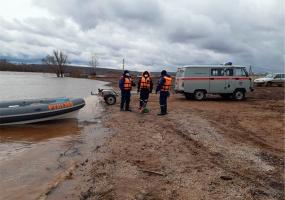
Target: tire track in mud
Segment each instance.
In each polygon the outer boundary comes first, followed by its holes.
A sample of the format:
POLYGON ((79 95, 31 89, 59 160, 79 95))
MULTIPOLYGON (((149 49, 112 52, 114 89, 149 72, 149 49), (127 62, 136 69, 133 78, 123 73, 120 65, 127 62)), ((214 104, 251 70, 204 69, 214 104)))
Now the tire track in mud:
MULTIPOLYGON (((202 140, 206 137, 198 138, 194 136, 198 135, 202 133, 196 130, 183 129, 183 125, 184 121, 179 120, 172 126, 179 127, 180 131, 176 131, 176 133, 186 140, 187 140, 194 144, 195 147, 201 149, 206 157, 215 165, 220 168, 224 170, 227 175, 223 178, 229 177, 230 181, 234 177, 235 181, 241 182, 242 185, 249 188, 250 193, 252 198, 256 199, 261 198, 265 198, 284 199, 284 181, 282 177, 282 173, 284 170, 284 162, 277 157, 277 158, 269 154, 268 156, 270 161, 273 159, 278 160, 273 164, 278 163, 280 164, 277 166, 272 164, 264 159, 262 159, 256 164, 261 164, 262 161, 265 168, 270 167, 266 170, 261 170, 250 160, 241 164, 238 163, 242 161, 232 157, 225 151, 213 151, 212 147, 208 147, 210 146, 202 140)), ((211 128, 208 123, 203 123, 204 119, 200 118, 200 119, 191 124, 197 127, 197 122, 204 124, 201 126, 208 127, 205 129, 209 129, 214 133, 219 126, 215 126, 215 129, 211 128)), ((196 118, 200 115, 191 109, 191 115, 180 116, 179 119, 191 119, 196 118)), ((257 153, 252 153, 252 156, 260 157, 257 153)), ((258 154, 262 155, 265 153, 262 151, 258 154)), ((188 123, 185 127, 191 127, 188 123)), ((221 141, 221 143, 224 143, 226 141, 221 141)), ((175 122, 175 119, 170 120, 175 122)), ((233 147, 237 144, 232 144, 233 147)), ((224 150, 228 149, 227 146, 224 150)), ((232 145, 226 145, 229 147, 232 145)), ((238 154, 238 151, 235 152, 238 154)))
MULTIPOLYGON (((200 135, 199 131, 195 130, 189 134, 178 122, 168 117, 157 119, 155 123, 150 119, 139 119, 135 118, 129 122, 134 126, 139 126, 143 129, 151 125, 152 129, 151 134, 146 134, 153 140, 139 145, 140 135, 145 133, 137 130, 135 135, 128 135, 127 140, 134 143, 138 143, 137 148, 143 147, 149 150, 152 149, 159 152, 157 156, 145 152, 139 158, 133 157, 131 148, 121 146, 119 151, 115 152, 111 149, 112 154, 107 157, 109 159, 94 163, 95 166, 91 174, 94 178, 94 184, 100 185, 87 191, 88 196, 99 197, 101 193, 105 193, 103 189, 102 182, 109 182, 108 193, 109 197, 118 198, 120 195, 118 191, 118 182, 115 178, 122 168, 128 168, 131 178, 147 180, 147 182, 155 182, 151 188, 155 187, 156 189, 145 188, 142 192, 134 193, 134 196, 138 195, 147 196, 151 198, 159 199, 166 196, 169 200, 172 195, 178 192, 175 196, 178 199, 185 199, 190 193, 185 193, 183 198, 183 188, 189 188, 194 187, 190 180, 195 180, 196 185, 193 193, 197 192, 197 190, 204 191, 207 196, 216 196, 218 198, 230 196, 234 199, 240 199, 234 197, 239 195, 244 199, 255 199, 268 197, 269 199, 273 196, 271 191, 268 195, 269 189, 259 182, 255 180, 255 177, 250 176, 242 171, 238 171, 237 168, 233 167, 234 163, 226 159, 226 155, 218 151, 213 151, 206 145, 191 136, 200 135), (168 182, 172 187, 176 184, 176 189, 163 196, 163 190, 160 185, 167 185, 168 182), (164 130, 161 130, 161 126, 168 127, 164 130), (144 170, 149 172, 146 174, 141 172, 144 170), (148 173, 156 174, 154 177, 148 173)), ((126 131, 125 124, 119 120, 114 119, 113 123, 118 123, 117 128, 118 133, 121 134, 121 131, 126 131)), ((111 141, 106 146, 114 146, 111 141)), ((124 172, 124 178, 129 176, 124 172)), ((131 188, 127 193, 132 193, 131 188)), ((212 135, 213 139, 218 136, 212 135)))
MULTIPOLYGON (((89 168, 82 169, 86 178, 80 185, 84 185, 76 197, 71 199, 143 199, 147 200, 154 199, 173 199, 177 200, 200 199, 220 199, 243 200, 284 199, 284 177, 281 170, 284 169, 283 159, 278 158, 282 152, 273 152, 265 146, 256 144, 260 141, 252 141, 247 138, 247 128, 234 132, 234 126, 243 127, 240 123, 230 124, 234 121, 233 117, 222 123, 224 118, 228 116, 227 109, 233 104, 227 103, 227 107, 218 113, 212 113, 212 108, 217 105, 225 105, 215 102, 205 102, 205 110, 197 110, 196 105, 204 105, 196 103, 190 104, 186 101, 170 101, 170 114, 162 117, 156 116, 158 102, 152 99, 149 104, 152 109, 151 113, 144 115, 134 112, 119 112, 117 107, 107 107, 108 117, 103 124, 111 131, 110 137, 99 148, 95 147, 96 157, 91 159, 89 168), (216 114, 220 115, 217 119, 211 116, 216 114)), ((239 109, 247 103, 234 103, 235 109, 239 109)))
MULTIPOLYGON (((263 138, 250 129, 242 126, 241 121, 240 123, 240 118, 238 115, 226 114, 226 113, 222 115, 217 112, 213 112, 209 113, 207 112, 199 111, 201 117, 206 118, 206 116, 208 120, 212 125, 212 126, 216 127, 224 133, 225 137, 228 137, 228 139, 232 139, 234 141, 243 141, 243 142, 248 144, 249 145, 256 146, 263 149, 267 149, 271 151, 275 152, 279 154, 285 152, 284 149, 276 148, 273 146, 267 143, 266 139, 263 138), (222 124, 220 123, 223 122, 222 124)), ((270 134, 267 130, 263 130, 263 132, 270 134)))

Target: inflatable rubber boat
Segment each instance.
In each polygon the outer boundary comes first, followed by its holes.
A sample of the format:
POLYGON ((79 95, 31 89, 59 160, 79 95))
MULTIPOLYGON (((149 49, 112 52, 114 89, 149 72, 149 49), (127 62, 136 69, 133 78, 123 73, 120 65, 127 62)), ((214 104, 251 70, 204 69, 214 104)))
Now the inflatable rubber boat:
POLYGON ((50 120, 66 118, 70 118, 74 117, 74 113, 86 105, 84 99, 78 98, 53 98, 51 99, 46 99, 26 100, 4 101, 0 102, 0 125, 6 125, 21 124, 32 123, 50 120))

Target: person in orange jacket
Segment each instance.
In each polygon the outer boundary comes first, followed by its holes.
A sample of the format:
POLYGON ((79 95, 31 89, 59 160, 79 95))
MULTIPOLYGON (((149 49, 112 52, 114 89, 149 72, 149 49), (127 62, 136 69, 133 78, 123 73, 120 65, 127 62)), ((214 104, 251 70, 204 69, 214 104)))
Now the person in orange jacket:
POLYGON ((156 93, 159 92, 160 92, 160 97, 159 99, 161 112, 157 115, 166 115, 167 113, 167 98, 169 97, 170 93, 170 91, 169 93, 172 83, 172 79, 170 75, 168 74, 167 74, 166 70, 162 70, 160 78, 158 82, 157 88, 156 89, 156 93))
POLYGON ((130 108, 130 102, 132 86, 136 86, 135 85, 131 78, 130 74, 128 70, 125 70, 119 81, 119 87, 121 91, 121 98, 120 111, 133 111, 130 108))
POLYGON ((153 84, 152 80, 148 71, 144 71, 141 78, 138 82, 138 85, 137 92, 140 92, 139 107, 140 111, 141 110, 146 107, 148 100, 150 92, 151 94, 153 89, 153 84))

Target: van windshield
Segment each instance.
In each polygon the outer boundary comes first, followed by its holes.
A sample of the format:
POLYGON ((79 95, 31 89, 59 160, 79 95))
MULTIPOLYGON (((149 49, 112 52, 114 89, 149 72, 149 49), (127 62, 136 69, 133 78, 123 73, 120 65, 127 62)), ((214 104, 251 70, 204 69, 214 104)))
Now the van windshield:
POLYGON ((180 77, 183 76, 184 71, 182 70, 178 70, 176 74, 176 77, 180 77))
POLYGON ((273 78, 273 74, 269 74, 264 77, 266 78, 273 78))
POLYGON ((246 68, 237 68, 236 71, 236 76, 244 76, 248 77, 248 74, 246 70, 244 69, 246 68))

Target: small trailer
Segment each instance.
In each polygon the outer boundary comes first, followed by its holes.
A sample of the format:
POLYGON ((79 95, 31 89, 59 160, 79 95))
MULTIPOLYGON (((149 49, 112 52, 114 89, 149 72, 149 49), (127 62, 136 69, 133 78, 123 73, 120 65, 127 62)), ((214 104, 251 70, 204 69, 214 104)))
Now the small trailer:
POLYGON ((237 100, 244 100, 247 92, 253 91, 253 83, 246 70, 246 67, 240 66, 235 66, 231 64, 217 65, 191 65, 178 68, 176 75, 175 84, 175 92, 184 94, 187 99, 193 98, 197 100, 202 100, 206 98, 206 94, 215 94, 219 95, 223 98, 233 98, 237 100))
POLYGON ((98 93, 95 93, 91 92, 91 95, 97 95, 103 97, 104 100, 106 104, 110 105, 114 105, 116 102, 116 97, 120 95, 114 90, 112 89, 98 89, 98 93))

